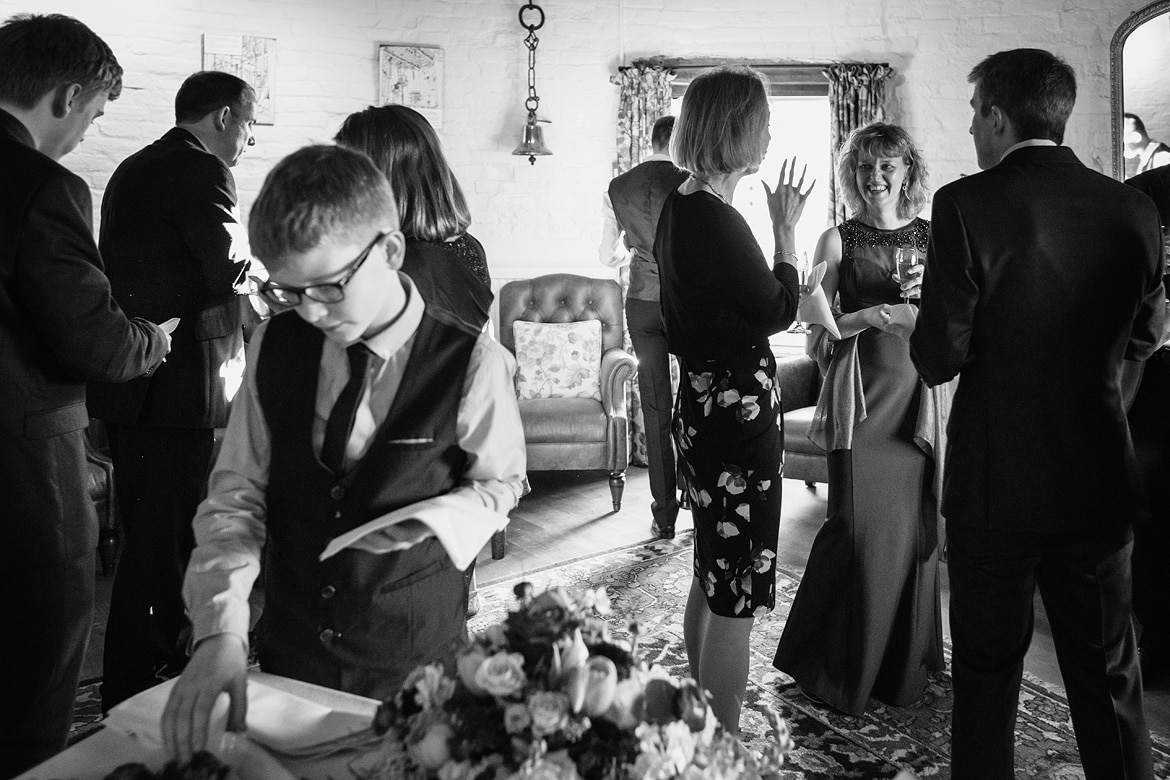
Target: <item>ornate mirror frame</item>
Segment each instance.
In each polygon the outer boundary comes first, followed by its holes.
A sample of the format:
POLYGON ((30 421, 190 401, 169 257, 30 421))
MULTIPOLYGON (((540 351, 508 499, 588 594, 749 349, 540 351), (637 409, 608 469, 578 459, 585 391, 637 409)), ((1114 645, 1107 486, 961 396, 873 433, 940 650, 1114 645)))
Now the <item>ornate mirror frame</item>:
POLYGON ((1125 41, 1134 30, 1152 18, 1170 10, 1170 0, 1157 0, 1134 12, 1119 26, 1112 39, 1110 47, 1111 102, 1113 177, 1119 180, 1124 178, 1124 166, 1122 132, 1124 107, 1124 95, 1123 52, 1125 41))

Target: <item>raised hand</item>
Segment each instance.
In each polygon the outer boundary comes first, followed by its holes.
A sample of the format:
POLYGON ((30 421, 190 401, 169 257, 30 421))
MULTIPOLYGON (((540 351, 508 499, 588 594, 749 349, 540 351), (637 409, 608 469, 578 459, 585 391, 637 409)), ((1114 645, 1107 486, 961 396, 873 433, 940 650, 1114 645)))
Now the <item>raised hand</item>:
POLYGON ((774 230, 778 231, 782 229, 793 230, 801 215, 808 197, 815 186, 815 179, 805 189, 804 184, 807 172, 807 165, 804 165, 800 177, 796 181, 795 170, 798 161, 794 157, 783 162, 775 190, 770 188, 763 182, 768 207, 774 230))

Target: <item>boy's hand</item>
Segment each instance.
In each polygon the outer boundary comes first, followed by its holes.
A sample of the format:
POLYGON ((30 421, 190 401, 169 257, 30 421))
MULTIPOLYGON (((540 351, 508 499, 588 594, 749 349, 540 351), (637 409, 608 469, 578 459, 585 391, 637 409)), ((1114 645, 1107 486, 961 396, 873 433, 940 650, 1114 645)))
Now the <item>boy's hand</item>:
POLYGON ((220 692, 229 693, 230 701, 227 730, 245 732, 247 649, 237 636, 229 634, 220 634, 205 638, 196 647, 189 662, 172 690, 162 715, 161 730, 165 750, 169 756, 183 763, 188 762, 195 753, 207 747, 210 716, 220 692))

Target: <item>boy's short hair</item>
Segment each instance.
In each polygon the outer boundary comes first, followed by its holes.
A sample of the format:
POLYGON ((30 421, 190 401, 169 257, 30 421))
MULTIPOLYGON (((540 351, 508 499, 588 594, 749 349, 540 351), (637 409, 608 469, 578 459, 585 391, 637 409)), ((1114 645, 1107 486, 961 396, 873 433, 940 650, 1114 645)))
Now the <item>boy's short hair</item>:
POLYGON ((766 151, 764 137, 770 118, 767 84, 764 75, 746 66, 722 66, 701 72, 686 89, 672 139, 672 157, 678 166, 690 172, 709 174, 734 172, 760 164, 766 151))
POLYGON ((59 14, 40 15, 22 14, 9 18, 0 28, 0 99, 30 110, 50 91, 62 84, 80 84, 85 94, 109 91, 108 100, 115 100, 121 93, 123 71, 109 46, 86 25, 74 18, 59 14))
POLYGON ((981 105, 976 107, 984 117, 997 105, 1011 121, 1020 139, 1040 138, 1062 143, 1066 124, 1076 101, 1076 82, 1074 70, 1061 58, 1045 50, 1022 48, 995 53, 987 57, 973 68, 968 77, 968 82, 979 86, 981 105))
POLYGON ((247 99, 254 98, 254 92, 247 82, 231 74, 217 71, 200 71, 186 78, 175 96, 175 111, 176 123, 196 123, 211 112, 228 105, 234 114, 240 114, 247 99))
POLYGON ((354 239, 366 241, 369 226, 398 228, 397 210, 389 183, 369 158, 360 152, 337 146, 315 145, 300 149, 281 160, 267 176, 250 212, 249 237, 252 251, 269 270, 282 267, 291 256, 302 254, 324 244, 334 244, 354 239))

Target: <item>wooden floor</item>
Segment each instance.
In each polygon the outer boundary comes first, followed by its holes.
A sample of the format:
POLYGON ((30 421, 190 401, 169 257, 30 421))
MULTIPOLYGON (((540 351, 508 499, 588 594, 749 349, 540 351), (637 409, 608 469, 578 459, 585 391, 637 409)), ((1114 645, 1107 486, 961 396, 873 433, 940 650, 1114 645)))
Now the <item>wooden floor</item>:
MULTIPOLYGON (((528 572, 650 539, 650 497, 646 469, 634 467, 629 472, 621 511, 613 512, 606 475, 599 473, 553 472, 530 474, 531 490, 512 514, 505 558, 493 561, 486 549, 479 559, 476 570, 481 587, 528 572)), ((780 566, 803 568, 814 537, 825 517, 827 489, 823 484, 811 491, 802 483, 785 479, 778 557, 780 566)), ((1026 670, 1043 680, 1059 684, 1061 680, 1043 607, 1037 598, 1035 635, 1026 660, 1026 670)), ((92 678, 101 675, 101 649, 112 579, 98 576, 98 606, 91 645, 83 677, 92 678)), ((1147 717, 1152 732, 1170 737, 1170 681, 1146 688, 1147 717)), ((944 635, 950 639, 946 620, 948 588, 944 563, 943 568, 944 635)), ((678 529, 690 528, 689 511, 680 513, 678 529)))

